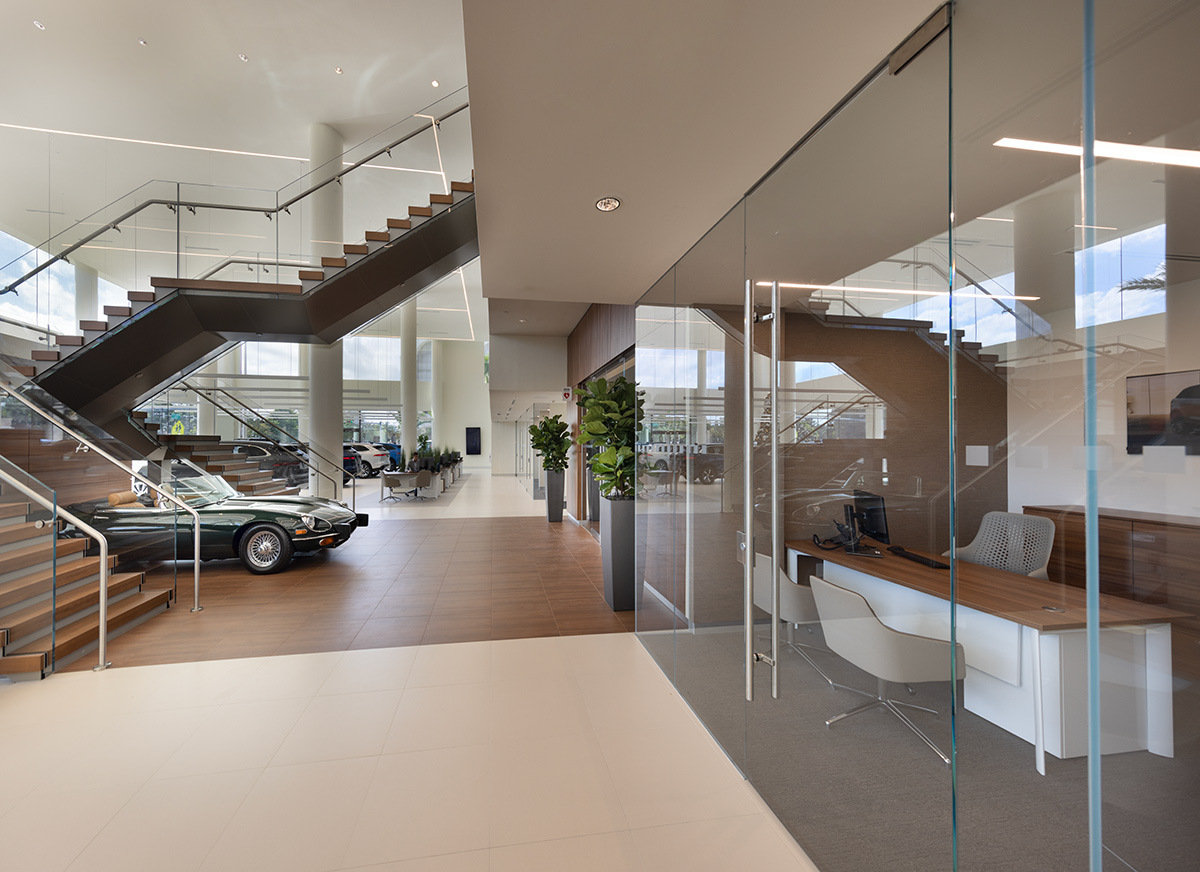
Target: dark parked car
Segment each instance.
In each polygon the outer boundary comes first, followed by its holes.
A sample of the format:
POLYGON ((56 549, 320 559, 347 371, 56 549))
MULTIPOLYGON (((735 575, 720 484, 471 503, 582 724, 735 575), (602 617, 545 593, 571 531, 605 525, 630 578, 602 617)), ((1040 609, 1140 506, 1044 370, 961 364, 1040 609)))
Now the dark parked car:
POLYGON ((1200 434, 1200 385, 1195 385, 1184 388, 1170 403, 1169 419, 1171 428, 1177 435, 1192 436, 1200 434))
MULTIPOLYGON (((368 524, 368 516, 355 513, 341 503, 321 497, 279 496, 257 497, 238 494, 226 481, 214 476, 204 474, 174 479, 172 488, 175 495, 197 511, 201 521, 201 560, 238 557, 249 572, 257 574, 275 573, 286 567, 294 552, 309 552, 338 546, 347 541, 355 529, 368 524)), ((113 552, 141 559, 189 559, 194 551, 191 517, 167 501, 158 506, 133 501, 116 505, 100 500, 70 506, 71 511, 105 535, 113 552)))
POLYGON ((267 440, 243 439, 245 440, 228 440, 233 451, 259 461, 259 469, 270 470, 273 478, 285 480, 289 487, 302 487, 307 484, 309 469, 298 450, 279 446, 267 440))
POLYGON ((683 452, 672 455, 673 468, 680 474, 687 474, 689 461, 690 462, 692 479, 705 484, 711 483, 724 475, 724 465, 723 444, 715 443, 702 446, 699 451, 683 452))
POLYGON ((348 447, 344 447, 343 456, 343 469, 344 475, 343 484, 347 484, 351 477, 357 477, 362 474, 362 464, 358 453, 348 447))

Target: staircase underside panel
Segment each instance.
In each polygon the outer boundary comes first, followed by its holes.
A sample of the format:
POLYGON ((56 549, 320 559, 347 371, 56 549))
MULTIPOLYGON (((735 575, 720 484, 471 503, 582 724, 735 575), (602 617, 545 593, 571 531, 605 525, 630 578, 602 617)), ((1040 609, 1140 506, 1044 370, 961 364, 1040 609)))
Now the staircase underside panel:
POLYGON ((178 290, 53 366, 30 383, 143 455, 156 446, 127 420, 126 413, 242 340, 329 344, 377 317, 479 256, 474 197, 422 224, 394 242, 341 271, 303 297, 246 293, 224 293, 178 290))

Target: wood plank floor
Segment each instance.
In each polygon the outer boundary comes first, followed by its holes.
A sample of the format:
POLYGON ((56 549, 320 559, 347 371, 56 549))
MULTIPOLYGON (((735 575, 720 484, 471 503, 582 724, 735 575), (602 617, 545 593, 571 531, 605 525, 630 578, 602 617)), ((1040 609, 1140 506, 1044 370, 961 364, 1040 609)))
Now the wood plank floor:
MULTIPOLYGON (((280 574, 253 577, 235 560, 201 564, 201 612, 192 614, 192 563, 178 563, 178 602, 168 612, 110 641, 107 654, 114 667, 438 643, 632 631, 635 612, 613 613, 604 602, 600 550, 592 536, 574 523, 548 524, 542 517, 427 520, 374 520, 342 547, 310 557, 298 557, 280 574)), ((671 613, 650 598, 636 619, 642 627, 671 625, 671 613)), ((147 588, 174 585, 173 564, 151 569, 147 588)), ((95 658, 85 657, 65 669, 91 669, 95 658)))

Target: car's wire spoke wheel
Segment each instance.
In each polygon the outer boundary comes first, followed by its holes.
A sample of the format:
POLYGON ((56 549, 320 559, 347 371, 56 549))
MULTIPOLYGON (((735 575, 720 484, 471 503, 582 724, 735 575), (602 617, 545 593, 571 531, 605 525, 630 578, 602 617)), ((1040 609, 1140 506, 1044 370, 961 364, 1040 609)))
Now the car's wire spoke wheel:
POLYGON ((251 572, 261 574, 271 573, 283 568, 290 561, 292 554, 292 544, 283 531, 273 525, 262 524, 251 528, 246 534, 240 544, 239 551, 243 563, 251 572))
POLYGON ((264 531, 254 535, 250 540, 247 548, 249 557, 256 565, 264 568, 278 561, 280 550, 280 542, 277 535, 269 531, 264 531))

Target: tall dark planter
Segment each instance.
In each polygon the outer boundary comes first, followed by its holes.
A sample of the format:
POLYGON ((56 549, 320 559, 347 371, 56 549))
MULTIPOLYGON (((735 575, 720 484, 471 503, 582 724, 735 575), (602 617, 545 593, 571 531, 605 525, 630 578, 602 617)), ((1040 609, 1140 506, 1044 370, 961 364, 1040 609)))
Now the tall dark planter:
POLYGON ((563 515, 563 499, 564 493, 565 471, 556 471, 544 470, 545 478, 546 506, 547 522, 561 522, 563 515))
POLYGON ((612 500, 601 497, 600 501, 600 530, 605 599, 613 612, 635 609, 637 590, 635 564, 635 500, 612 500))

